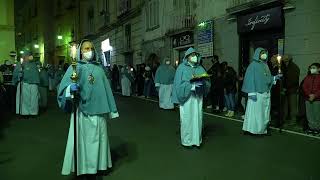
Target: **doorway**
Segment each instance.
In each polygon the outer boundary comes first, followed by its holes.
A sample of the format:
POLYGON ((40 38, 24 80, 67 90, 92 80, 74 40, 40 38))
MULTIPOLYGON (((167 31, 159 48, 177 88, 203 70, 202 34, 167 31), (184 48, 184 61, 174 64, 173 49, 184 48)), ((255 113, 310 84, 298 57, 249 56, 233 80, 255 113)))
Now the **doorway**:
POLYGON ((184 57, 187 50, 191 47, 192 47, 193 49, 193 46, 190 46, 190 47, 186 47, 177 49, 176 50, 178 53, 178 64, 182 63, 184 57))
POLYGON ((239 68, 243 68, 246 69, 252 60, 254 53, 255 49, 259 47, 266 49, 268 52, 268 62, 270 62, 271 57, 276 54, 278 54, 278 40, 284 38, 284 33, 282 32, 277 33, 273 32, 271 32, 265 31, 267 32, 254 33, 246 35, 242 35, 240 38, 240 57, 239 68))
MULTIPOLYGON (((240 38, 240 52, 239 73, 244 74, 247 68, 251 62, 256 48, 260 47, 266 49, 268 52, 268 64, 272 74, 278 73, 274 72, 270 61, 272 56, 278 54, 278 40, 284 38, 284 33, 282 32, 262 31, 264 32, 258 32, 249 34, 241 35, 240 38)), ((280 99, 280 88, 278 82, 271 90, 271 119, 272 119, 271 123, 275 124, 279 124, 279 119, 283 117, 281 117, 281 107, 282 105, 280 99)))

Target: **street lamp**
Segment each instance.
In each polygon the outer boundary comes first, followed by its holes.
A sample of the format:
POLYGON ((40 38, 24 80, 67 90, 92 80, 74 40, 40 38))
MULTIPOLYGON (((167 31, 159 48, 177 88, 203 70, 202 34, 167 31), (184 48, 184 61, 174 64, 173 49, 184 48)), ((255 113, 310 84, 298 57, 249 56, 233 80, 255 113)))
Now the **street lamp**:
POLYGON ((25 51, 20 51, 20 54, 23 54, 24 52, 25 51))
POLYGON ((201 22, 198 26, 200 27, 204 27, 206 24, 206 22, 201 22))
POLYGON ((36 44, 35 43, 34 48, 38 49, 40 47, 38 46, 40 45, 36 44))
POLYGON ((62 35, 58 35, 57 37, 59 40, 63 39, 62 35))

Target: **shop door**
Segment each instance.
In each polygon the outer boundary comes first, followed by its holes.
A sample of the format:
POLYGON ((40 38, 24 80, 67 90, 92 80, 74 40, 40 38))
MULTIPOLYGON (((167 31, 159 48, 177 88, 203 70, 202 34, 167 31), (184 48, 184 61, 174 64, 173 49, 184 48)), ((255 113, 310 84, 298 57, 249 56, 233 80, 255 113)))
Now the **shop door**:
POLYGON ((185 55, 185 52, 191 47, 187 47, 187 48, 180 49, 178 50, 179 52, 179 64, 182 62, 185 55))
MULTIPOLYGON (((242 37, 240 42, 241 47, 239 67, 242 69, 238 69, 244 73, 246 69, 252 60, 256 48, 260 47, 266 49, 268 52, 268 64, 270 68, 272 74, 278 73, 274 71, 273 71, 271 67, 270 60, 272 56, 278 54, 278 39, 282 39, 283 38, 283 34, 279 33, 280 34, 272 33, 261 33, 264 34, 268 34, 266 35, 257 34, 244 37, 242 37)), ((276 124, 280 124, 279 123, 278 121, 281 117, 282 119, 280 110, 282 105, 280 102, 280 96, 279 83, 273 87, 271 91, 271 118, 273 119, 272 123, 276 124)))
POLYGON ((241 46, 240 53, 240 63, 239 61, 240 66, 238 67, 243 67, 245 70, 252 60, 256 48, 260 47, 266 49, 268 52, 268 57, 269 63, 272 56, 278 54, 278 40, 283 38, 283 34, 281 33, 262 33, 267 35, 254 34, 249 36, 245 36, 241 37, 240 46, 241 46))

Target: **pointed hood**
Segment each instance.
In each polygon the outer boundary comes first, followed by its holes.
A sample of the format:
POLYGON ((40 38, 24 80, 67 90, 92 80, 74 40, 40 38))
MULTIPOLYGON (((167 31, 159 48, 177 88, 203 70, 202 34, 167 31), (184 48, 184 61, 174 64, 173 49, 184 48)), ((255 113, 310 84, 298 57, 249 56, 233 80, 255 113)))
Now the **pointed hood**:
POLYGON ((85 39, 81 41, 77 48, 76 57, 77 61, 81 63, 89 63, 98 64, 102 64, 97 52, 97 51, 93 43, 93 42, 88 39, 85 39), (84 42, 88 42, 92 43, 94 51, 93 53, 94 53, 92 60, 90 62, 83 60, 81 53, 81 48, 84 42))
POLYGON ((187 59, 188 56, 193 53, 196 53, 198 57, 197 64, 201 63, 200 62, 200 58, 201 60, 199 53, 197 53, 195 49, 191 47, 185 52, 185 55, 183 59, 183 62, 186 63, 188 62, 187 59))
POLYGON ((263 51, 265 51, 268 57, 268 51, 265 49, 260 47, 256 49, 254 54, 253 59, 255 61, 262 61, 260 58, 260 53, 263 51))

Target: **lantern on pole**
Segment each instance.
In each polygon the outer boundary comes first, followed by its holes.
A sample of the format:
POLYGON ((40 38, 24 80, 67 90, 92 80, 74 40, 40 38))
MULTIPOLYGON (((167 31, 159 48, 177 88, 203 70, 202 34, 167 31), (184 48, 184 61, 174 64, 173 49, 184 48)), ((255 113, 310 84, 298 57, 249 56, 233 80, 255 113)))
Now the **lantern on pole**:
POLYGON ((281 63, 282 59, 281 55, 279 55, 277 56, 278 66, 278 73, 281 74, 282 73, 281 68, 281 63))

